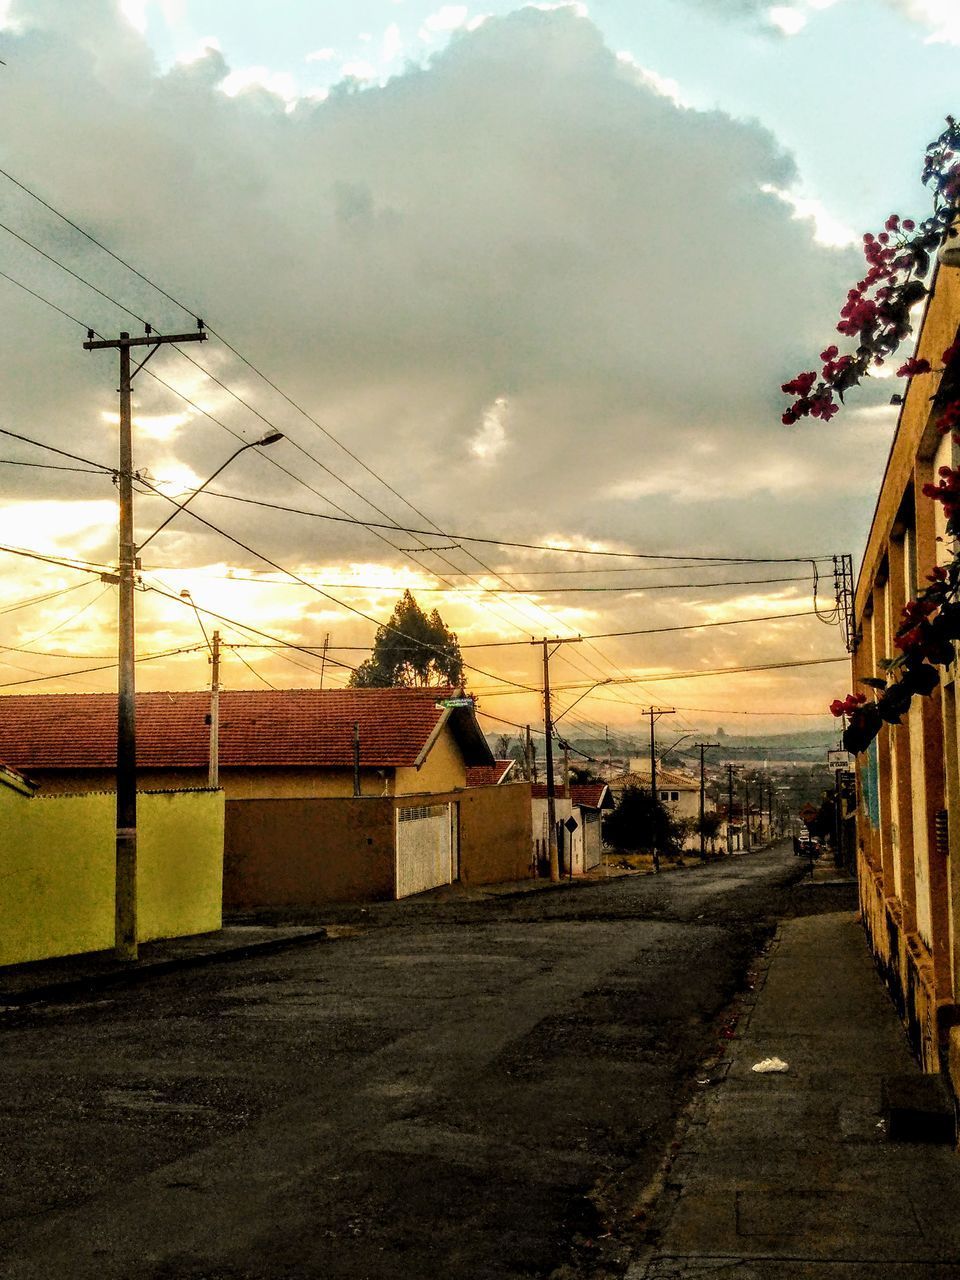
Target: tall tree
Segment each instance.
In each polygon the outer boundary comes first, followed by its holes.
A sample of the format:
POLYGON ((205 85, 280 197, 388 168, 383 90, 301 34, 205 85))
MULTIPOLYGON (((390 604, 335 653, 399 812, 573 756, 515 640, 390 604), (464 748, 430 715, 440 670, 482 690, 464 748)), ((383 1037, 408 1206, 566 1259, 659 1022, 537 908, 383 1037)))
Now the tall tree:
POLYGON ((650 796, 649 790, 629 786, 624 789, 615 809, 602 819, 602 834, 604 842, 619 850, 630 852, 653 849, 663 852, 677 851, 682 845, 683 833, 678 823, 673 820, 663 804, 650 796))
POLYGON ((361 663, 350 679, 351 687, 389 687, 462 686, 464 682, 463 662, 456 634, 447 627, 435 608, 429 616, 422 610, 409 590, 405 590, 388 623, 378 629, 370 658, 361 663))

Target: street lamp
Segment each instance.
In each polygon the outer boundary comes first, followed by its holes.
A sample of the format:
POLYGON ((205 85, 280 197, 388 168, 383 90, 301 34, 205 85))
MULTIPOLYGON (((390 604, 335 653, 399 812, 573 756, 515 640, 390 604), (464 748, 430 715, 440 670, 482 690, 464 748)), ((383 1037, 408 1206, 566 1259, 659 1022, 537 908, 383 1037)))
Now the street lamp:
POLYGON ((215 479, 239 456, 248 449, 267 446, 271 445, 284 438, 282 433, 274 431, 255 441, 245 443, 232 454, 198 488, 194 490, 184 502, 175 504, 175 509, 137 548, 137 555, 150 542, 200 493, 215 479))
POLYGON ((129 340, 128 335, 121 335, 121 414, 122 460, 120 476, 121 538, 117 760, 117 816, 116 954, 122 959, 132 961, 138 958, 136 753, 134 577, 139 564, 139 552, 200 492, 246 449, 271 444, 283 438, 281 433, 274 431, 257 441, 244 443, 196 490, 182 503, 175 503, 176 510, 138 547, 133 544, 132 460, 130 446, 130 398, 129 345, 146 342, 151 338, 129 340))

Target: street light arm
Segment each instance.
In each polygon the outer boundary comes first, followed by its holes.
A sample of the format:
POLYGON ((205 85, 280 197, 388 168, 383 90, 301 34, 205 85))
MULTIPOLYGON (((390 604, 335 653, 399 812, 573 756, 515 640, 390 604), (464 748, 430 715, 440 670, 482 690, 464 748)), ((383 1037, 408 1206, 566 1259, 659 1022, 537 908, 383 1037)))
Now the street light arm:
POLYGON ((596 682, 572 703, 559 715, 552 718, 552 723, 555 728, 557 723, 577 705, 598 687, 611 683, 611 679, 607 678, 596 682))
POLYGON ((136 549, 137 555, 182 511, 240 455, 248 449, 272 444, 284 437, 278 432, 273 432, 256 441, 245 443, 233 453, 230 457, 181 503, 175 503, 175 508, 170 514, 136 549))

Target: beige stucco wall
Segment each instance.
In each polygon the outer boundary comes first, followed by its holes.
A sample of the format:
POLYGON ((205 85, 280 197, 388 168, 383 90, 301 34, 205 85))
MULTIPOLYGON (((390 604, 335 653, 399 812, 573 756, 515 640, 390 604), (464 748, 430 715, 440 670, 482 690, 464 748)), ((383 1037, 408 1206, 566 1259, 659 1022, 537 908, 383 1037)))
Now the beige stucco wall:
POLYGON ((460 750, 448 725, 444 725, 420 769, 410 768, 397 768, 392 791, 397 795, 407 795, 415 793, 447 791, 466 787, 466 767, 460 750))
MULTIPOLYGON (((111 948, 114 940, 115 803, 112 793, 30 797, 0 783, 0 966, 111 948)), ((194 792, 164 796, 138 795, 138 935, 141 941, 211 931, 220 927, 223 836, 223 796, 217 792, 194 792)))

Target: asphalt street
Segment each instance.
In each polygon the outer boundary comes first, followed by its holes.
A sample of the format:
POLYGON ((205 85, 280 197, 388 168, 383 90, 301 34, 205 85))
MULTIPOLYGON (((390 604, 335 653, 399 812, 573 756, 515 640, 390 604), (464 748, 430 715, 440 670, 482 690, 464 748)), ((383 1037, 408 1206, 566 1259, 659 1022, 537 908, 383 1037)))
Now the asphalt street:
POLYGON ((203 1280, 564 1277, 622 1275, 630 1251, 635 1209, 671 1141, 674 1118, 694 1087, 697 1064, 723 1044, 723 1018, 778 919, 790 906, 790 884, 803 869, 784 847, 669 873, 475 901, 451 896, 331 912, 333 938, 276 955, 164 976, 90 1000, 0 1013, 0 1275, 10 1279, 203 1280))

